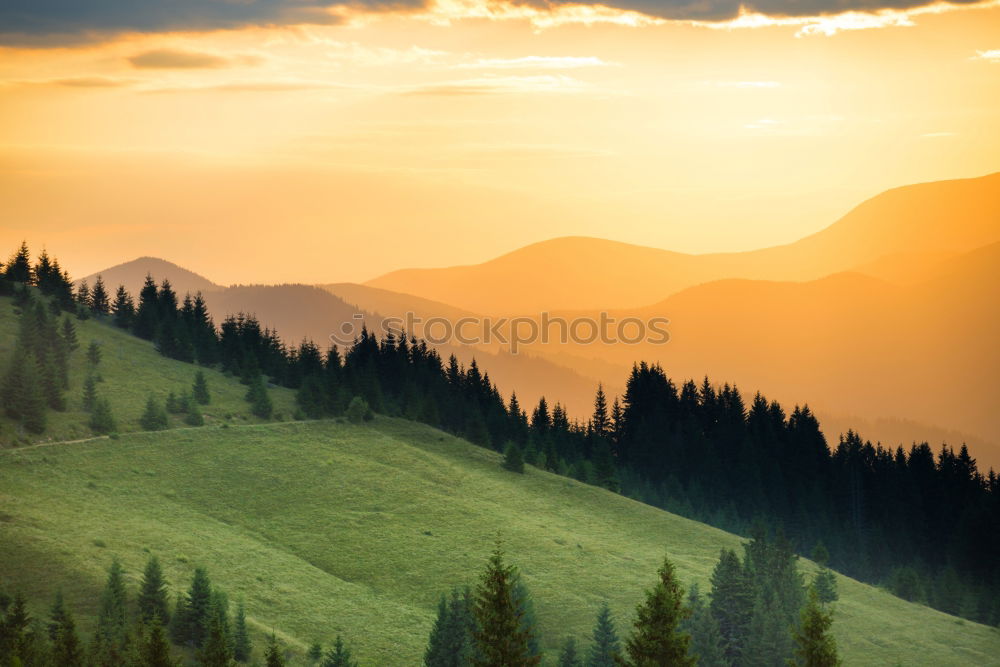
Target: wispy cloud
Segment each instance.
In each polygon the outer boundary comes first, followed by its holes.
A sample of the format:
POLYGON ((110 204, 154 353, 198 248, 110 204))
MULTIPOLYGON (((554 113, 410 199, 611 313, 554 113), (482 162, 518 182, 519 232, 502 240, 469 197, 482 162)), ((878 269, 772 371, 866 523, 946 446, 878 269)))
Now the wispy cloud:
POLYGON ((724 88, 757 89, 762 89, 777 88, 783 85, 779 82, 775 81, 707 81, 705 85, 724 88))
POLYGON ((242 65, 253 65, 259 62, 259 57, 242 55, 233 57, 227 57, 205 52, 168 49, 155 49, 138 54, 127 59, 133 67, 141 69, 214 69, 242 65))
POLYGON ((1000 49, 991 49, 993 50, 977 51, 977 55, 973 57, 973 59, 984 60, 994 63, 1000 63, 1000 49))
POLYGON ((522 93, 577 93, 586 89, 588 84, 572 77, 561 75, 537 75, 533 76, 500 76, 441 82, 410 88, 404 92, 409 95, 426 95, 453 96, 522 93))
POLYGON ((607 62, 598 57, 592 56, 577 57, 573 56, 532 56, 513 58, 487 58, 479 59, 473 62, 459 63, 453 67, 461 69, 504 70, 531 69, 573 69, 615 66, 617 64, 607 62))

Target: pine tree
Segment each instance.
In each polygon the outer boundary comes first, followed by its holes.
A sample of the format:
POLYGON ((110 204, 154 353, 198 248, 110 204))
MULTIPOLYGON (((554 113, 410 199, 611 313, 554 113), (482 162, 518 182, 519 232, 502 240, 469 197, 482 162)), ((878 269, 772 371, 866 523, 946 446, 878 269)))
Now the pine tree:
POLYGON ((213 596, 211 586, 207 572, 204 568, 198 567, 195 571, 184 605, 183 620, 186 627, 184 641, 200 648, 207 637, 212 616, 213 596))
POLYGON ((47 625, 48 635, 51 640, 55 641, 60 631, 66 624, 68 612, 62 591, 58 590, 56 594, 55 599, 50 611, 50 619, 47 625))
POLYGON ((99 275, 96 280, 94 286, 90 292, 90 307, 93 313, 100 315, 106 315, 111 311, 111 306, 108 294, 101 276, 99 275))
POLYGON ((0 612, 7 611, 4 615, 0 616, 0 659, 4 664, 19 665, 27 652, 26 647, 28 636, 27 630, 31 623, 31 618, 27 610, 27 604, 24 596, 19 591, 12 601, 9 609, 0 608, 0 612))
POLYGON ((138 600, 139 618, 144 623, 151 624, 154 620, 165 626, 169 621, 169 608, 167 583, 164 577, 158 558, 154 556, 150 556, 145 567, 139 590, 138 600))
POLYGON ((837 655, 836 642, 829 632, 832 624, 832 612, 823 608, 816 592, 811 591, 807 604, 801 613, 801 625, 793 634, 798 647, 795 651, 796 660, 788 662, 793 667, 838 667, 841 663, 837 655))
POLYGON ((99 664, 111 666, 123 664, 127 640, 126 609, 127 604, 123 569, 119 560, 115 558, 112 563, 100 602, 97 627, 95 632, 93 654, 99 664))
POLYGON ((530 631, 521 630, 523 611, 519 611, 513 592, 514 568, 505 564, 502 547, 499 538, 476 592, 474 613, 479 626, 475 634, 478 651, 473 663, 482 667, 497 665, 516 667, 540 664, 540 656, 532 656, 530 648, 530 631))
POLYGON ((114 418, 109 401, 105 398, 99 398, 95 400, 89 423, 90 428, 97 434, 106 434, 113 433, 117 428, 117 424, 114 418))
POLYGON ((207 624, 199 654, 201 664, 205 667, 229 667, 233 659, 233 654, 226 610, 217 597, 213 601, 208 613, 207 624))
POLYGON ((0 391, 5 413, 9 417, 18 421, 29 432, 38 434, 44 432, 46 425, 46 400, 40 379, 41 371, 32 352, 19 348, 14 351, 0 391))
POLYGON ((82 280, 79 284, 76 291, 75 299, 81 308, 87 311, 91 310, 91 295, 89 286, 86 280, 82 280))
POLYGON ((684 630, 690 633, 692 638, 689 650, 690 655, 698 657, 698 666, 703 667, 728 667, 730 663, 726 658, 724 642, 717 621, 698 591, 697 584, 692 584, 688 599, 688 604, 692 614, 683 624, 684 630))
POLYGON ((734 551, 723 549, 720 554, 720 558, 711 576, 712 589, 711 594, 710 610, 717 622, 724 641, 726 658, 733 664, 740 660, 747 643, 750 622, 753 611, 753 587, 747 574, 734 551))
POLYGON ((71 614, 67 609, 57 630, 53 645, 52 655, 54 664, 77 667, 85 664, 84 650, 77 634, 74 620, 71 614))
POLYGON ((285 661, 280 648, 277 642, 276 636, 272 633, 269 638, 265 653, 265 663, 266 667, 285 667, 285 661))
POLYGON ((672 666, 679 667, 696 664, 698 660, 687 655, 691 636, 680 631, 678 626, 687 616, 689 612, 683 604, 683 592, 676 579, 673 565, 666 558, 658 572, 659 580, 653 589, 647 592, 645 602, 639 605, 632 635, 626 643, 627 664, 637 667, 672 666))
POLYGON ((503 465, 504 468, 510 471, 523 474, 525 470, 524 465, 524 456, 519 446, 514 441, 508 441, 505 450, 503 465))
POLYGON ((241 601, 238 605, 234 623, 233 636, 233 655, 235 660, 242 663, 249 663, 252 652, 252 646, 246 621, 245 604, 241 601))
POLYGON ((358 667, 358 663, 352 659, 352 654, 350 650, 343 641, 339 634, 335 640, 333 647, 327 652, 326 657, 323 663, 323 667, 358 667))
POLYGON ((87 412, 92 412, 96 406, 97 397, 96 388, 96 381, 93 374, 88 374, 85 380, 82 399, 83 410, 87 412))
POLYGON ((171 659, 170 648, 163 626, 158 617, 153 617, 147 633, 141 643, 140 653, 142 667, 175 667, 176 663, 171 659))
POLYGON ((575 640, 570 636, 564 643, 560 653, 558 663, 559 667, 583 667, 583 663, 578 654, 575 640))
POLYGON ((601 384, 599 384, 595 398, 594 405, 594 412, 591 421, 591 425, 594 435, 598 437, 604 437, 609 433, 611 426, 610 420, 608 414, 608 409, 606 397, 601 384))
POLYGON ((208 405, 211 399, 207 382, 203 370, 196 370, 194 382, 192 388, 192 395, 195 401, 201 405, 208 405))
POLYGON ((97 341, 91 341, 87 350, 87 359, 90 364, 95 367, 100 363, 102 355, 101 346, 97 341))
POLYGON ((273 411, 273 406, 264 381, 263 377, 258 374, 255 379, 251 382, 246 395, 246 399, 250 404, 252 414, 263 419, 270 419, 273 411))
POLYGON ((188 402, 187 407, 184 411, 185 412, 184 423, 189 426, 203 426, 205 422, 203 414, 195 401, 189 397, 187 397, 188 402))
POLYGON ((616 659, 619 655, 621 650, 620 643, 608 602, 603 602, 599 610, 592 635, 592 643, 588 658, 588 667, 613 667, 616 663, 616 659))
POLYGON ((162 430, 167 428, 169 424, 169 419, 165 409, 152 394, 148 397, 143 414, 140 419, 140 425, 143 430, 151 431, 162 430))
POLYGON ((123 285, 120 285, 117 289, 115 299, 111 307, 115 325, 123 329, 128 329, 132 327, 135 317, 135 306, 132 298, 123 285))
POLYGON ((310 646, 307 653, 307 657, 311 663, 317 663, 323 657, 323 653, 322 646, 319 642, 313 642, 310 646))
POLYGON ((7 280, 27 284, 33 284, 34 273, 30 263, 30 253, 25 242, 22 242, 20 247, 7 263, 4 272, 3 277, 7 280))
POLYGON ((158 301, 158 291, 154 280, 151 275, 147 275, 144 283, 139 294, 139 301, 133 323, 133 330, 136 335, 147 340, 152 340, 159 330, 160 319, 158 301))
POLYGON ((812 560, 817 563, 819 569, 815 575, 811 586, 816 592, 820 602, 825 604, 835 602, 839 597, 837 590, 837 584, 836 577, 832 571, 827 567, 829 556, 828 552, 822 544, 817 544, 812 555, 812 560))
POLYGON ((70 318, 64 316, 62 327, 62 337, 65 347, 69 352, 73 352, 79 348, 79 344, 75 326, 70 318))

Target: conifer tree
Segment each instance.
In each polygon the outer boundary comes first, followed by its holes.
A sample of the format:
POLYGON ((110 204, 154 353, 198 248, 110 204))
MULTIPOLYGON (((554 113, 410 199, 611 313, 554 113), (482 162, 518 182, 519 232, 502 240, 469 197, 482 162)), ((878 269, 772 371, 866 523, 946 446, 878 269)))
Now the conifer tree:
POLYGON ((97 315, 105 315, 109 314, 111 307, 109 296, 102 278, 99 274, 94 285, 90 292, 90 307, 93 313, 97 315))
POLYGON ((621 650, 620 643, 608 602, 603 602, 599 610, 592 635, 592 642, 588 658, 588 667, 613 667, 616 663, 616 659, 621 650))
POLYGON ((111 667, 121 664, 125 661, 125 652, 127 641, 126 610, 126 595, 124 579, 124 571, 119 560, 115 558, 112 562, 104 590, 101 597, 97 625, 94 638, 94 658, 99 664, 111 667))
POLYGON ((86 280, 82 280, 77 287, 75 298, 81 309, 88 311, 91 309, 91 294, 89 286, 86 280))
POLYGON ((424 657, 424 666, 429 667, 451 667, 458 664, 455 656, 451 654, 449 643, 452 620, 447 597, 442 594, 439 601, 437 616, 433 625, 424 657))
POLYGON ((238 605, 234 621, 233 636, 233 655, 235 660, 242 663, 246 663, 250 661, 252 650, 252 646, 246 621, 245 604, 241 601, 238 605))
POLYGON ((477 649, 474 664, 484 667, 495 665, 505 665, 516 667, 540 664, 540 657, 532 656, 529 644, 530 632, 522 629, 522 612, 518 608, 513 589, 515 569, 504 562, 504 553, 499 538, 476 592, 474 612, 478 625, 475 635, 477 649))
POLYGON ((311 663, 315 664, 321 660, 323 656, 322 646, 320 642, 313 642, 307 652, 307 657, 311 663))
POLYGON ((595 398, 594 405, 594 412, 591 421, 591 425, 594 435, 598 437, 603 437, 609 433, 611 425, 608 413, 608 409, 606 397, 601 384, 599 384, 595 398))
POLYGON ((267 390, 263 377, 258 374, 255 379, 251 382, 245 398, 250 404, 252 414, 263 419, 270 419, 273 411, 273 405, 267 390))
POLYGON ((29 432, 39 434, 45 430, 46 422, 46 399, 40 379, 41 373, 33 353, 20 347, 14 351, 0 390, 0 396, 3 400, 5 415, 18 421, 29 432))
POLYGON ((151 393, 147 399, 143 414, 140 419, 140 425, 144 430, 151 431, 162 430, 167 428, 169 424, 168 416, 163 406, 162 406, 151 393))
POLYGON ((144 283, 139 294, 139 301, 136 309, 133 327, 134 333, 141 338, 152 340, 158 331, 160 322, 158 300, 158 291, 154 280, 151 275, 147 275, 144 283))
POLYGON ((338 635, 335 640, 333 647, 327 653, 322 667, 358 667, 358 663, 352 658, 352 654, 350 650, 345 644, 340 635, 338 635))
POLYGON ((164 625, 169 622, 169 608, 167 583, 164 577, 158 558, 153 554, 148 560, 143 573, 138 598, 139 619, 144 623, 150 624, 155 620, 164 625))
POLYGON ((100 363, 102 356, 101 345, 96 341, 91 341, 87 350, 87 358, 91 366, 95 367, 100 363))
POLYGON ((67 609, 57 630, 53 645, 52 654, 54 665, 81 666, 85 664, 85 659, 83 647, 77 634, 75 623, 71 613, 67 609))
POLYGON ((278 644, 275 634, 273 632, 269 638, 267 646, 265 650, 265 663, 266 667, 285 667, 285 661, 281 650, 278 644))
POLYGON ((226 613, 219 600, 214 599, 208 614, 207 625, 204 634, 201 649, 199 653, 200 662, 205 667, 229 667, 233 659, 233 654, 226 613))
POLYGON ((699 667, 729 667, 730 662, 726 659, 724 642, 717 622, 698 590, 697 584, 692 584, 688 598, 688 605, 692 615, 684 622, 683 627, 692 637, 688 652, 693 656, 697 656, 699 667))
POLYGON ((96 381, 93 374, 88 374, 84 382, 82 401, 83 410, 87 412, 92 412, 96 405, 97 398, 96 385, 96 381))
POLYGON ((199 369, 195 374, 195 378, 192 387, 192 395, 195 401, 201 405, 208 405, 211 399, 207 381, 203 371, 199 369))
POLYGON ((132 298, 123 285, 120 285, 117 289, 114 301, 111 308, 115 325, 123 329, 130 329, 133 323, 135 316, 135 306, 132 298))
POLYGON ((19 665, 27 652, 28 628, 31 623, 31 618, 28 612, 26 600, 22 593, 18 592, 12 601, 6 600, 11 604, 9 609, 0 608, 0 611, 7 611, 4 615, 0 617, 0 659, 4 664, 19 665))
POLYGON ((117 428, 117 424, 112 412, 109 400, 103 397, 95 399, 89 423, 90 428, 97 434, 106 434, 113 433, 117 428))
POLYGON ((33 284, 33 270, 30 263, 30 253, 25 242, 22 242, 21 246, 6 264, 3 275, 6 280, 27 284, 33 284))
POLYGON ((184 423, 189 426, 203 426, 205 422, 204 417, 200 409, 193 399, 189 397, 185 398, 188 402, 187 407, 184 411, 185 412, 184 423))
POLYGON ((50 619, 47 625, 48 635, 51 640, 55 641, 61 629, 65 626, 68 612, 62 591, 58 589, 53 605, 50 610, 50 619))
POLYGON ((583 664, 578 653, 575 640, 571 637, 566 639, 560 652, 558 663, 559 667, 583 667, 583 664))
POLYGON ((830 603, 836 601, 838 597, 836 576, 827 566, 829 558, 829 554, 825 547, 821 544, 817 544, 812 555, 812 560, 817 563, 819 569, 815 575, 812 583, 810 587, 816 591, 818 598, 821 603, 830 603))
POLYGON ((795 630, 794 639, 798 646, 795 652, 795 660, 788 663, 794 667, 838 667, 841 663, 837 655, 836 642, 829 632, 832 624, 832 612, 823 608, 816 592, 811 591, 806 605, 802 611, 800 627, 795 630))
POLYGON ((679 625, 687 616, 689 612, 683 603, 683 592, 676 579, 673 565, 666 558, 658 572, 659 580, 652 590, 647 592, 645 602, 639 605, 632 635, 626 643, 627 664, 638 667, 671 666, 681 667, 696 664, 697 660, 688 655, 690 635, 679 630, 679 625))
POLYGON ((514 441, 508 441, 505 449, 503 467, 510 471, 523 474, 525 470, 524 465, 524 456, 519 446, 514 441))
POLYGON ((360 424, 364 421, 366 416, 370 411, 369 407, 365 399, 360 396, 354 396, 351 400, 346 411, 346 416, 349 422, 356 424, 360 424))
POLYGON ((65 347, 69 352, 73 352, 79 348, 79 344, 75 326, 69 317, 64 317, 62 325, 62 337, 65 347))
POLYGON ((187 594, 184 607, 183 620, 186 626, 184 641, 200 648, 207 637, 212 616, 213 600, 213 593, 207 571, 201 567, 197 567, 194 573, 191 585, 187 594))
POLYGON ((710 610, 717 622, 724 641, 726 656, 732 664, 740 660, 747 643, 750 622, 753 611, 753 590, 751 582, 734 550, 723 549, 720 554, 720 558, 711 576, 712 589, 711 594, 710 610))
POLYGON ((140 644, 141 667, 175 667, 175 663, 170 654, 170 647, 163 626, 158 617, 154 617, 148 626, 148 630, 140 644))

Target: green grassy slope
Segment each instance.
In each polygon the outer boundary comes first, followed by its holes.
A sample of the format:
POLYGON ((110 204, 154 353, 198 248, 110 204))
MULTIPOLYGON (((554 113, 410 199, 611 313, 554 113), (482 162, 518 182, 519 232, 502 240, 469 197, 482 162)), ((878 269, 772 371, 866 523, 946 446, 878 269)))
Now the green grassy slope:
MULTIPOLYGON (((90 416, 82 410, 83 385, 89 368, 85 351, 92 340, 99 341, 102 349, 102 359, 96 371, 105 380, 98 384, 98 394, 108 398, 120 432, 139 431, 138 421, 150 392, 163 402, 170 390, 178 394, 191 388, 195 372, 194 366, 164 358, 156 352, 151 343, 137 338, 111 325, 92 320, 81 321, 73 318, 80 346, 71 356, 70 387, 66 394, 68 408, 66 412, 47 411, 48 427, 40 436, 19 434, 18 426, 0 412, 0 448, 21 439, 37 442, 86 438, 93 435, 87 425, 90 416)), ((228 415, 234 423, 259 422, 249 411, 249 405, 244 399, 246 388, 235 379, 213 370, 205 369, 206 376, 212 396, 211 404, 202 408, 208 423, 224 421, 228 415)), ((18 329, 18 319, 9 296, 0 299, 0 372, 5 369, 16 340, 18 329)), ((290 419, 294 411, 294 395, 289 389, 273 388, 270 392, 276 413, 290 419)), ((171 415, 172 426, 182 425, 182 416, 171 415)))
MULTIPOLYGON (((486 560, 495 531, 500 528, 534 595, 545 647, 550 655, 567 634, 586 640, 599 602, 608 599, 623 627, 666 552, 686 584, 696 580, 704 589, 720 548, 739 546, 735 536, 574 481, 530 468, 523 477, 500 469, 499 456, 416 423, 380 418, 364 427, 320 421, 127 434, 121 438, 0 451, 0 578, 19 584, 34 600, 47 604, 57 587, 62 587, 87 624, 112 553, 120 556, 134 583, 149 552, 159 554, 175 590, 186 585, 196 563, 208 566, 212 577, 234 599, 245 598, 251 625, 261 632, 273 629, 295 649, 344 633, 364 665, 418 664, 429 631, 438 593, 456 584, 472 583, 486 560)), ((1000 632, 906 602, 855 581, 840 577, 841 601, 836 604, 835 634, 848 664, 1000 665, 1000 632)))

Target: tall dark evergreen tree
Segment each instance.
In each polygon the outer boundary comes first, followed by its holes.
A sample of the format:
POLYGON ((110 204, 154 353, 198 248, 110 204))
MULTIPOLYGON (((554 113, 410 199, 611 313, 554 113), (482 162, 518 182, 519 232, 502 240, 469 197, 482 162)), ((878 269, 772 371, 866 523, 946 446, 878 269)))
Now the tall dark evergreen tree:
POLYGON ((684 605, 682 589, 677 581, 672 563, 666 558, 658 572, 659 580, 652 590, 647 592, 645 601, 639 605, 632 635, 627 641, 625 649, 627 658, 623 663, 637 667, 648 667, 661 666, 680 667, 697 664, 697 659, 688 655, 691 636, 681 631, 679 625, 687 616, 689 611, 684 605))
POLYGON ((99 274, 94 285, 90 292, 90 306, 91 310, 94 314, 103 316, 108 315, 111 311, 111 305, 110 298, 102 278, 99 274))
POLYGON ((583 662, 578 652, 576 642, 574 638, 571 637, 566 639, 560 652, 558 663, 558 667, 583 667, 583 662))
POLYGON ((799 628, 795 630, 794 637, 797 647, 795 651, 795 660, 788 663, 793 666, 806 667, 838 667, 841 663, 837 654, 836 643, 830 632, 832 621, 832 611, 823 608, 817 595, 814 590, 810 595, 808 603, 801 612, 801 622, 799 628))
POLYGON ((358 667, 358 663, 352 658, 352 653, 339 634, 335 640, 333 647, 327 653, 322 667, 358 667))
POLYGON ((208 405, 211 400, 210 394, 206 378, 203 371, 200 369, 196 371, 192 389, 192 395, 195 401, 201 405, 208 405))
POLYGON ((599 610, 592 635, 592 640, 587 663, 588 667, 612 667, 617 664, 615 659, 620 655, 621 649, 620 642, 612 615, 607 602, 603 602, 599 610))
POLYGON ((169 419, 166 411, 163 405, 151 394, 147 399, 143 414, 140 418, 140 425, 143 429, 148 431, 163 430, 169 425, 169 419))
POLYGON ((709 608, 718 625, 722 635, 727 659, 733 664, 740 663, 747 644, 751 618, 753 613, 754 593, 751 580, 735 552, 724 548, 720 554, 720 558, 711 575, 712 592, 709 608))
POLYGON ((130 329, 133 325, 135 318, 135 306, 132 298, 123 285, 119 285, 117 289, 114 301, 111 308, 115 325, 123 329, 130 329))
POLYGON ((269 639, 268 644, 265 650, 265 663, 266 667, 285 667, 285 662, 284 657, 275 635, 272 633, 269 639))
POLYGON ((522 629, 523 611, 519 611, 514 595, 513 587, 515 572, 513 567, 505 563, 503 551, 499 539, 476 591, 474 610, 478 626, 475 636, 478 650, 473 663, 485 667, 500 665, 516 667, 540 664, 540 657, 531 655, 529 643, 531 634, 522 629))
POLYGON ((92 655, 98 664, 113 667, 124 664, 128 639, 126 610, 127 604, 123 567, 116 557, 112 562, 104 590, 101 597, 96 631, 94 637, 92 655))
POLYGON ((234 621, 233 636, 233 656, 236 661, 243 663, 249 662, 252 654, 252 645, 246 620, 245 604, 241 601, 238 605, 234 621))
POLYGON ((21 246, 8 261, 4 268, 3 277, 7 280, 27 284, 33 284, 34 274, 30 261, 30 252, 25 242, 22 242, 21 246))
POLYGON ((141 641, 140 648, 141 663, 142 667, 176 667, 176 662, 171 658, 170 647, 164 628, 159 619, 155 617, 148 626, 148 630, 141 641))
POLYGON ((169 596, 167 583, 164 577, 158 558, 154 555, 148 559, 144 570, 137 601, 140 619, 148 625, 157 619, 164 626, 169 622, 169 596))

